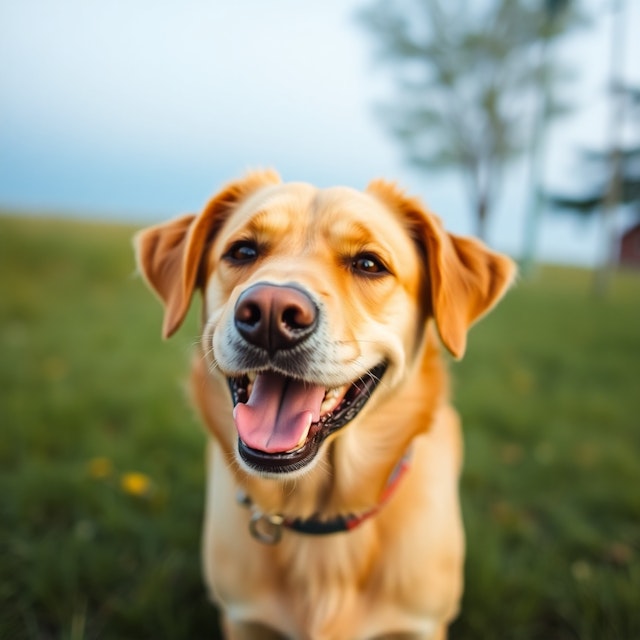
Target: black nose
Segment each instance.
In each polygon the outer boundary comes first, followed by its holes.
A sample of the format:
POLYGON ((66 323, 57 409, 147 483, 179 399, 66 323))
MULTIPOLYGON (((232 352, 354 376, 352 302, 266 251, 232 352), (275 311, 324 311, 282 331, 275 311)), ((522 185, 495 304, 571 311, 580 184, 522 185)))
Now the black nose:
POLYGON ((307 338, 316 328, 318 317, 317 308, 309 296, 302 290, 294 286, 282 286, 260 283, 250 287, 240 295, 235 307, 234 322, 239 332, 249 343, 262 348, 272 354, 278 350, 293 348, 307 338))

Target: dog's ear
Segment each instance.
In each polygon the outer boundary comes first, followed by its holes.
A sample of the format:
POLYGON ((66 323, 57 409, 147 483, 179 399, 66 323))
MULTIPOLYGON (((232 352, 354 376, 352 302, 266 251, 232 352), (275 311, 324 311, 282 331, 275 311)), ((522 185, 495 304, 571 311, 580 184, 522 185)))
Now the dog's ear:
POLYGON ((428 269, 432 311, 442 342, 455 358, 460 359, 465 354, 467 330, 497 303, 515 278, 516 268, 512 260, 506 256, 490 250, 478 240, 456 236, 446 232, 439 218, 427 210, 418 199, 406 196, 394 185, 379 180, 369 184, 368 190, 401 215, 424 253, 428 269))
POLYGON ((229 184, 219 193, 211 199, 200 215, 186 215, 168 222, 144 229, 136 234, 134 243, 138 268, 152 290, 158 295, 164 306, 163 338, 168 338, 178 329, 187 313, 193 293, 202 283, 198 281, 202 260, 208 244, 234 209, 247 197, 262 187, 280 182, 279 176, 273 171, 252 172, 244 178, 229 184))
POLYGON ((439 219, 434 216, 429 216, 424 230, 427 249, 433 312, 442 341, 455 358, 461 359, 466 349, 466 337, 469 327, 483 316, 499 301, 515 278, 516 268, 512 260, 501 254, 490 250, 478 240, 456 236, 445 231, 439 219))
POLYGON ((165 308, 163 331, 163 337, 167 338, 175 332, 183 320, 189 305, 195 283, 185 282, 183 264, 189 230, 195 219, 196 215, 187 215, 165 223, 144 229, 136 234, 134 241, 138 268, 150 287, 159 297, 165 308))

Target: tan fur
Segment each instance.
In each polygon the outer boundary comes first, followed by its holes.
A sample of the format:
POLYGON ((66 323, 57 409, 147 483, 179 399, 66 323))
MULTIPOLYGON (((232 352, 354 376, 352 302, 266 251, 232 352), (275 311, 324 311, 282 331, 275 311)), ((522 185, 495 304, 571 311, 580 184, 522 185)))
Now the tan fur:
POLYGON ((474 240, 448 235, 439 219, 393 185, 382 181, 373 182, 365 192, 342 188, 320 190, 305 184, 282 184, 274 172, 254 173, 225 187, 198 216, 188 216, 142 231, 137 238, 138 267, 165 306, 164 335, 168 337, 180 326, 195 290, 203 293, 203 347, 193 360, 191 391, 210 435, 207 456, 208 480, 203 546, 204 573, 212 595, 224 613, 228 638, 287 637, 314 640, 342 640, 384 637, 445 638, 447 625, 457 614, 461 594, 464 545, 457 489, 462 453, 459 419, 448 403, 448 382, 439 347, 440 340, 456 359, 464 355, 468 327, 494 305, 513 279, 513 263, 474 240), (383 380, 361 413, 322 445, 316 464, 290 477, 264 477, 251 472, 239 462, 231 399, 220 360, 232 310, 241 293, 257 282, 296 284, 320 299, 328 333, 326 379, 361 375, 382 358, 390 364, 383 380), (408 449, 411 465, 389 501, 374 516, 352 531, 322 536, 307 535, 285 530, 280 544, 267 546, 252 538, 248 530, 249 510, 236 504, 237 489, 244 490, 262 513, 304 518, 366 512, 378 504, 392 469, 408 449), (235 239, 248 237, 259 243, 262 253, 257 263, 241 268, 230 266, 223 256, 235 239), (382 278, 365 278, 351 271, 347 260, 365 250, 381 256, 392 273, 382 278))

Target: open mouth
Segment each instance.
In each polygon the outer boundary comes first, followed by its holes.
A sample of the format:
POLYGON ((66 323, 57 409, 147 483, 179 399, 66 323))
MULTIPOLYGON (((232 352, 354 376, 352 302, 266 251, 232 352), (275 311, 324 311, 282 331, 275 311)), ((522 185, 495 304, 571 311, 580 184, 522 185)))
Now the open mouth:
POLYGON ((273 371, 251 373, 228 379, 234 406, 234 418, 239 437, 238 446, 240 456, 246 464, 257 471, 276 474, 292 472, 305 466, 314 458, 326 437, 354 419, 365 405, 385 373, 387 365, 383 363, 351 383, 332 389, 313 383, 292 378, 273 371))

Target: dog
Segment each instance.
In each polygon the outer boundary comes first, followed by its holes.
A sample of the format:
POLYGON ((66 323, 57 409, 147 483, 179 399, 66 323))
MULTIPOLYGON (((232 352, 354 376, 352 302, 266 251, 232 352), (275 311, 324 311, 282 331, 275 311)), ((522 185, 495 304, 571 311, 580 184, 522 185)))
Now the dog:
POLYGON ((190 390, 208 433, 206 502, 203 541, 204 576, 212 597, 220 608, 226 638, 290 638, 310 640, 355 640, 377 638, 446 638, 448 625, 458 613, 463 584, 464 539, 458 495, 462 445, 459 417, 450 404, 443 346, 456 360, 464 355, 469 327, 492 308, 512 282, 516 270, 512 261, 475 240, 448 234, 439 219, 393 183, 377 179, 363 191, 342 187, 320 189, 305 183, 284 183, 274 171, 254 171, 225 186, 198 215, 187 215, 140 231, 135 239, 138 269, 164 306, 163 337, 169 338, 181 325, 196 291, 203 295, 202 338, 191 369, 190 390))

